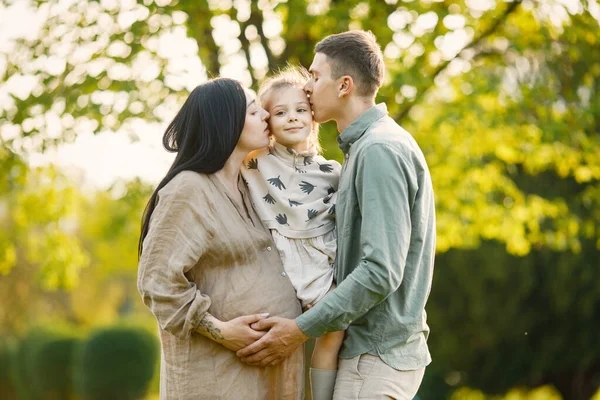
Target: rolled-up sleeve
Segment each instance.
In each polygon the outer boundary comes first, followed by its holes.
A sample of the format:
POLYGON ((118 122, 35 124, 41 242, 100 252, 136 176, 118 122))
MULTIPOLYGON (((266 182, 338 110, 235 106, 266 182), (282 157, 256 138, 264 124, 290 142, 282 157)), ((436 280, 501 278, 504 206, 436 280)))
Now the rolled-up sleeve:
POLYGON ((144 302, 156 317, 160 328, 181 339, 188 338, 196 330, 200 320, 207 311, 211 303, 210 298, 198 290, 197 286, 186 277, 186 273, 197 264, 206 248, 206 241, 210 234, 207 216, 201 215, 204 208, 202 192, 191 183, 177 176, 160 190, 158 203, 152 215, 148 233, 143 243, 143 249, 138 268, 138 289, 144 302))
POLYGON ((375 306, 383 301, 401 285, 411 238, 411 209, 418 186, 414 168, 400 153, 385 144, 375 143, 364 149, 357 157, 357 173, 354 177, 361 217, 360 245, 361 249, 361 260, 351 273, 326 297, 305 313, 296 319, 299 328, 306 334, 312 337, 317 337, 331 331, 344 330, 354 321, 362 316, 375 306))

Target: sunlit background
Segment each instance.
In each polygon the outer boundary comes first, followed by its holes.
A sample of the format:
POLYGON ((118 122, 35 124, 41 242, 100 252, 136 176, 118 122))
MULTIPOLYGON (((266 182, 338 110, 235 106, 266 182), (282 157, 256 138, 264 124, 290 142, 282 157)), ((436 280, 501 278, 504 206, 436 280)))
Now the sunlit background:
MULTIPOLYGON (((0 0, 0 398, 5 399, 158 399, 158 342, 155 321, 136 292, 137 248, 141 213, 154 186, 164 175, 174 157, 162 148, 161 135, 191 89, 211 76, 234 77, 255 91, 264 77, 289 63, 310 66, 314 45, 325 36, 349 29, 366 29, 375 32, 386 58, 386 77, 377 101, 386 101, 391 116, 416 137, 427 158, 435 188, 438 229, 436 269, 427 312, 432 331, 429 341, 433 359, 419 393, 419 399, 577 400, 600 399, 600 116, 600 6, 596 0, 391 0, 367 1, 259 0, 100 0, 0 0)), ((320 132, 326 157, 340 159, 334 125, 325 124, 320 132)))

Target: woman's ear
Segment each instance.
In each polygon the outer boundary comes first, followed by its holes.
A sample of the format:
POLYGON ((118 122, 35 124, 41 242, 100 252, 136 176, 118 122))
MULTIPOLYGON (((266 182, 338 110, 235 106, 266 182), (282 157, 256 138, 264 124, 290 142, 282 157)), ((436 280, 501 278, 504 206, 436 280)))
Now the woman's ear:
POLYGON ((345 75, 340 78, 338 89, 338 97, 341 98, 350 95, 354 89, 354 84, 353 79, 350 75, 345 75))

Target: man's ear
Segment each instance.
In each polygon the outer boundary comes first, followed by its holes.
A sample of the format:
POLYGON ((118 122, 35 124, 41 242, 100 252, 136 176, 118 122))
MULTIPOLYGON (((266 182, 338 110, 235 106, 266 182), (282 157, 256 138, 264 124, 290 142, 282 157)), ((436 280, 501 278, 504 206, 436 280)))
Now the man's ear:
POLYGON ((351 94, 355 88, 354 86, 354 82, 352 77, 348 75, 344 75, 346 76, 342 76, 339 80, 338 87, 338 97, 340 98, 345 97, 351 94))

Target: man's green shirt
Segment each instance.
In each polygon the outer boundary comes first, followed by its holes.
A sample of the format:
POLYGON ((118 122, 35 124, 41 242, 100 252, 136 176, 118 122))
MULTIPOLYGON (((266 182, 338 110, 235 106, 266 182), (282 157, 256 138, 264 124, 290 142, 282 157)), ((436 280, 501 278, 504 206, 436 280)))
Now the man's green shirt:
POLYGON ((434 198, 430 175, 424 156, 413 137, 388 116, 385 104, 379 104, 366 111, 340 134, 337 141, 345 157, 337 196, 336 213, 337 243, 336 274, 337 288, 295 321, 306 335, 317 337, 332 331, 347 330, 340 358, 351 358, 366 353, 378 356, 391 367, 400 370, 413 370, 429 365, 431 359, 426 342, 429 332, 424 308, 430 291, 433 272, 436 236, 434 198))

